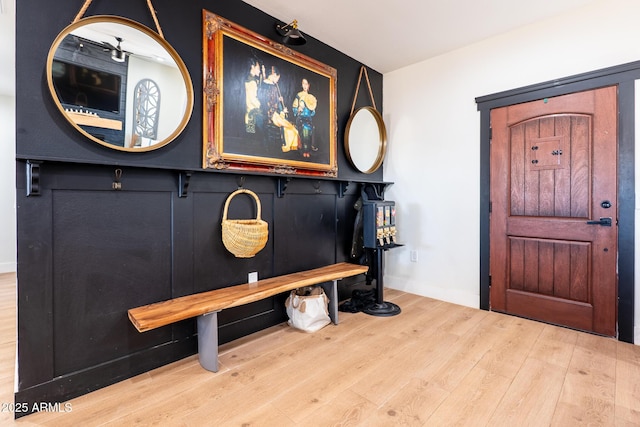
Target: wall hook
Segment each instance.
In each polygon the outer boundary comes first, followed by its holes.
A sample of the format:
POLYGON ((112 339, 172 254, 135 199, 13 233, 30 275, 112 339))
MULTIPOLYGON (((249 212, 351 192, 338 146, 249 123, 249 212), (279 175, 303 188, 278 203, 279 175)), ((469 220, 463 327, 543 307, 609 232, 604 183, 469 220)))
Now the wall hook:
POLYGON ((120 190, 122 189, 122 185, 120 181, 120 180, 122 176, 122 170, 118 168, 118 169, 115 170, 115 178, 113 183, 112 184, 112 189, 115 190, 120 190))
POLYGON ((236 180, 238 185, 238 189, 239 189, 243 188, 245 180, 245 176, 239 176, 236 180))

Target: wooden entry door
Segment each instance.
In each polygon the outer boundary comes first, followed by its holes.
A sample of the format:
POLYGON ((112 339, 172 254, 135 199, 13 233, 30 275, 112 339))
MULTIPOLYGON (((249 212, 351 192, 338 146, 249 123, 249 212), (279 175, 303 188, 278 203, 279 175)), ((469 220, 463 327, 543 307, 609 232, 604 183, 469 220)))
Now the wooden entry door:
POLYGON ((491 309, 615 337, 617 329, 617 87, 608 87, 499 108, 491 111, 492 139, 491 143, 490 288, 491 309))

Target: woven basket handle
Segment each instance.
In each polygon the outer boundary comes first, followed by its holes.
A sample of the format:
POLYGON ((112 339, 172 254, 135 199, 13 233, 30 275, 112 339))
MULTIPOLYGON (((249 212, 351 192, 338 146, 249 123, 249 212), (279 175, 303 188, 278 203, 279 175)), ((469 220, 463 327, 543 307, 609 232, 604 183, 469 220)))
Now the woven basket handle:
POLYGON ((229 205, 232 198, 241 193, 245 193, 253 197, 256 203, 257 211, 257 215, 256 219, 261 220, 261 203, 259 198, 253 191, 246 189, 238 189, 229 195, 225 203, 224 208, 222 221, 227 220, 227 214, 229 205))

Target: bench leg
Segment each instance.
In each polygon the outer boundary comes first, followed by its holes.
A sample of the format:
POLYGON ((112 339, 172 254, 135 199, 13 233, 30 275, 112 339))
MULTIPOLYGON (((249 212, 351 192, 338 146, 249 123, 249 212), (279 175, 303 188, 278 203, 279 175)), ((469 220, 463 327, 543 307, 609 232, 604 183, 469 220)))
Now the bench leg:
POLYGON ((329 304, 328 309, 330 318, 334 324, 338 325, 338 299, 337 284, 337 280, 333 280, 332 283, 327 282, 320 285, 323 289, 329 300, 329 304))
POLYGON ((217 372, 219 368, 218 363, 218 329, 217 312, 212 312, 197 317, 198 351, 199 360, 202 367, 213 372, 217 372))

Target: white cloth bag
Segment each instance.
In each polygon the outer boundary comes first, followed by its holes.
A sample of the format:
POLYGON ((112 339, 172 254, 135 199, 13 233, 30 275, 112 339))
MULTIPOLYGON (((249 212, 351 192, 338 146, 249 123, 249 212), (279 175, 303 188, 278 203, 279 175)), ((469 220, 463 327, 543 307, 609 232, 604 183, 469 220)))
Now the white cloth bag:
POLYGON ((330 323, 330 318, 328 312, 328 299, 322 288, 316 287, 311 290, 309 295, 298 295, 302 290, 292 290, 285 303, 286 311, 289 318, 288 324, 293 327, 308 332, 313 332, 317 331, 330 323))

